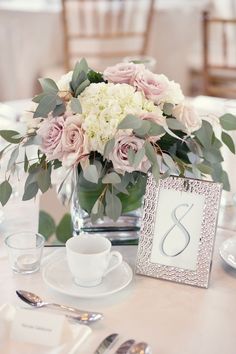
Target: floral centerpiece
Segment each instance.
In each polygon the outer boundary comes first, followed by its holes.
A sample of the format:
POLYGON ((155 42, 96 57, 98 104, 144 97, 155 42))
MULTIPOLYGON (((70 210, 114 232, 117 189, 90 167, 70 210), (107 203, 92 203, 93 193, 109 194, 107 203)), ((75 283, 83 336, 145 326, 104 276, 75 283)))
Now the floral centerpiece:
POLYGON ((15 171, 20 148, 25 149, 24 160, 24 168, 28 175, 25 184, 23 200, 34 198, 39 191, 46 192, 51 186, 51 172, 63 166, 69 172, 76 169, 77 177, 74 187, 76 199, 80 208, 86 213, 92 225, 105 218, 115 221, 124 213, 132 212, 141 206, 148 172, 153 174, 157 183, 159 179, 172 175, 183 176, 192 176, 199 178, 211 177, 214 181, 222 182, 225 190, 229 189, 227 174, 222 168, 223 159, 220 149, 223 143, 235 154, 234 142, 227 131, 236 129, 236 117, 230 114, 225 114, 216 121, 217 129, 213 128, 212 122, 206 117, 200 117, 192 106, 186 103, 179 85, 162 74, 155 74, 146 69, 142 64, 122 63, 109 67, 101 74, 89 68, 86 60, 82 59, 72 71, 62 77, 57 83, 48 78, 39 80, 43 91, 32 99, 35 105, 27 132, 23 136, 16 131, 1 130, 0 135, 9 142, 0 155, 11 151, 5 179, 0 185, 0 200, 3 206, 9 200, 12 191, 11 176, 15 171), (38 152, 36 160, 32 161, 28 158, 26 148, 32 144, 38 144, 38 152))

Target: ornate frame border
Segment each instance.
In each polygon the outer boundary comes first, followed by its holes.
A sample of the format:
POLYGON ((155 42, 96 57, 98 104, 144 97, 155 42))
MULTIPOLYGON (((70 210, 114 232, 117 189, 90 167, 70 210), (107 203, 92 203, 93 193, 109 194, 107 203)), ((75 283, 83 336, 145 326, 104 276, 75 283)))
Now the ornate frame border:
POLYGON ((152 277, 163 279, 195 286, 207 288, 208 286, 211 267, 212 256, 217 223, 222 186, 220 183, 181 177, 170 177, 160 180, 157 186, 153 176, 149 173, 144 201, 144 209, 141 227, 138 250, 136 264, 136 273, 152 277), (154 235, 156 213, 159 201, 159 194, 161 189, 171 189, 186 192, 196 193, 205 196, 205 202, 201 227, 201 233, 197 258, 197 270, 191 270, 158 264, 150 261, 154 235))

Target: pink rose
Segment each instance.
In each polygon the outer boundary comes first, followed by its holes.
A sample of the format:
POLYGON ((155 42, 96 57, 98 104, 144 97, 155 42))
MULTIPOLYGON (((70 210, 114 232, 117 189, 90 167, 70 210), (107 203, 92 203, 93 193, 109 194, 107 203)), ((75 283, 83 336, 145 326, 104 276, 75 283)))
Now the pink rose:
POLYGON ((38 129, 37 133, 42 139, 42 143, 41 148, 42 152, 44 152, 49 160, 56 159, 60 159, 62 156, 61 143, 61 139, 64 126, 65 122, 64 117, 55 117, 53 118, 45 119, 41 124, 40 128, 38 129))
POLYGON ((81 121, 80 117, 76 115, 73 115, 66 118, 63 133, 61 139, 61 148, 63 152, 62 161, 63 165, 68 167, 73 165, 87 158, 88 153, 87 144, 87 140, 84 132, 81 126, 81 121))
POLYGON ((189 134, 201 128, 202 122, 201 118, 198 113, 194 107, 188 104, 184 103, 180 104, 173 108, 172 115, 186 127, 186 132, 189 134))
POLYGON ((103 75, 105 79, 112 83, 124 83, 132 85, 134 81, 134 79, 136 75, 140 70, 144 69, 144 66, 139 64, 129 63, 120 63, 113 66, 109 67, 104 71, 103 75))
POLYGON ((159 104, 165 102, 176 104, 183 100, 183 95, 179 85, 173 81, 169 81, 165 75, 161 74, 155 74, 150 71, 146 69, 147 70, 139 71, 137 74, 134 81, 134 86, 140 91, 149 99, 153 101, 154 103, 159 104))
POLYGON ((109 158, 112 162, 115 170, 119 173, 123 174, 126 172, 141 171, 146 173, 150 167, 150 162, 145 155, 137 167, 130 165, 128 158, 128 150, 132 150, 136 153, 142 148, 144 144, 144 140, 141 139, 132 135, 122 134, 116 137, 115 145, 111 154, 110 152, 109 158))

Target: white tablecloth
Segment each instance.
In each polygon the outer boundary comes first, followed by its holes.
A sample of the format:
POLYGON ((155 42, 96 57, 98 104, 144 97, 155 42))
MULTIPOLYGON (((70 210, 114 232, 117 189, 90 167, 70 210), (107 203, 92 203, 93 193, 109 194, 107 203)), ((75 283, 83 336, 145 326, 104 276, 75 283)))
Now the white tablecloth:
MULTIPOLYGON (((188 354, 235 354, 236 341, 235 328, 236 307, 235 303, 236 283, 236 271, 226 266, 220 258, 218 250, 220 244, 227 238, 236 235, 234 231, 219 228, 217 232, 212 271, 212 275, 209 289, 201 289, 136 275, 130 285, 118 293, 99 299, 81 299, 63 295, 52 290, 43 282, 41 272, 26 276, 17 275, 12 273, 3 246, 3 237, 11 232, 26 229, 37 230, 38 204, 33 201, 26 203, 20 202, 17 198, 12 200, 5 210, 5 222, 0 225, 0 305, 7 302, 14 305, 20 303, 15 294, 15 289, 25 289, 39 294, 47 300, 71 305, 90 310, 104 312, 104 320, 93 325, 93 332, 85 343, 81 347, 80 354, 92 354, 96 347, 105 336, 111 333, 116 332, 120 334, 120 342, 133 337, 137 340, 149 342, 153 349, 153 354, 175 354, 179 353, 188 354)), ((227 228, 235 228, 235 208, 231 207, 221 211, 220 224, 227 228)), ((125 246, 116 248, 123 253, 124 258, 134 270, 136 251, 136 246, 125 246)), ((46 260, 42 267, 48 265, 46 260)), ((44 254, 49 254, 47 249, 44 254)))
MULTIPOLYGON (((98 311, 104 313, 104 320, 93 325, 92 333, 77 353, 84 354, 92 354, 100 342, 108 334, 116 332, 120 334, 120 342, 130 338, 149 342, 153 349, 153 354, 175 354, 179 353, 188 354, 235 354, 236 341, 235 328, 236 307, 235 303, 236 281, 236 271, 223 264, 218 253, 218 246, 225 239, 235 233, 218 230, 210 286, 208 290, 173 283, 141 276, 135 275, 131 284, 123 290, 107 297, 95 299, 87 299, 73 298, 53 291, 42 281, 41 271, 32 275, 24 276, 13 274, 9 267, 7 258, 0 259, 0 286, 1 290, 0 297, 0 305, 7 302, 15 305, 20 303, 15 294, 15 289, 25 289, 37 293, 47 300, 75 306, 82 309, 98 311)), ((123 255, 125 260, 134 268, 136 253, 136 246, 122 246, 117 248, 123 255)), ((47 265, 46 261, 43 267, 47 265)))

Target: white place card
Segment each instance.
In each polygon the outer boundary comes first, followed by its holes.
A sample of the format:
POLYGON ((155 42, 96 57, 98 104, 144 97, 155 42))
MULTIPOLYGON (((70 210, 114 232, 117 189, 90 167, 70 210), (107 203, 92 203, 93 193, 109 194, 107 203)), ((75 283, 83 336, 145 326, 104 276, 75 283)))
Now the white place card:
POLYGON ((66 320, 64 316, 56 314, 50 313, 41 312, 37 310, 17 309, 15 315, 11 330, 11 339, 27 343, 38 344, 52 347, 60 344, 62 340, 63 332, 66 326, 66 320))

